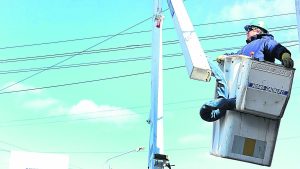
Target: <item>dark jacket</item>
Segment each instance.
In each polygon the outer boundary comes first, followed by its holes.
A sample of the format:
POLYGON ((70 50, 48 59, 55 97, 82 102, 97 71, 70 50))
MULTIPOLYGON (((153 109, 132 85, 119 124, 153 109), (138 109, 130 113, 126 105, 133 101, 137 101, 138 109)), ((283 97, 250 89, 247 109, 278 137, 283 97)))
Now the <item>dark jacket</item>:
POLYGON ((247 45, 246 45, 239 51, 236 53, 239 54, 249 56, 251 55, 251 52, 254 52, 254 58, 260 61, 265 61, 274 62, 276 58, 281 61, 282 61, 281 57, 283 52, 284 54, 285 52, 290 53, 290 51, 279 43, 277 43, 274 39, 273 35, 269 34, 258 34, 260 35, 253 36, 250 41, 246 41, 247 43, 247 45))

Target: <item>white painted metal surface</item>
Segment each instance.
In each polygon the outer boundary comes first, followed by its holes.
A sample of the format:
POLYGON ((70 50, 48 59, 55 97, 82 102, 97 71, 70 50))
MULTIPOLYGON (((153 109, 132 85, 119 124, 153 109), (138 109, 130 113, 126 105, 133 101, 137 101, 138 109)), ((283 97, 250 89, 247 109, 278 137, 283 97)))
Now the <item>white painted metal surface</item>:
POLYGON ((206 58, 204 51, 201 46, 200 42, 189 17, 182 0, 168 0, 168 4, 173 20, 179 39, 182 50, 185 58, 185 62, 189 75, 191 79, 206 81, 209 81, 211 76, 211 69, 206 58))
POLYGON ((271 164, 276 143, 280 120, 275 120, 235 111, 227 111, 226 116, 215 122, 213 128, 213 136, 211 154, 220 157, 234 159, 266 166, 270 166, 271 164))
POLYGON ((226 57, 223 65, 221 66, 224 72, 228 85, 230 98, 237 97, 237 107, 235 111, 227 111, 226 116, 215 122, 214 121, 212 147, 211 154, 217 156, 239 160, 266 166, 270 166, 272 161, 274 149, 276 144, 277 136, 281 118, 283 114, 289 98, 293 81, 294 69, 287 69, 280 65, 276 65, 272 63, 261 62, 253 60, 246 56, 237 55, 226 57))
POLYGON ((231 56, 226 58, 224 64, 224 69, 225 75, 228 80, 229 90, 230 97, 237 97, 237 103, 236 110, 260 116, 269 118, 278 119, 282 117, 290 96, 292 85, 294 73, 294 69, 288 69, 280 65, 276 65, 272 63, 266 62, 261 62, 254 60, 249 59, 249 57, 245 56, 231 56))
POLYGON ((291 91, 293 81, 294 73, 294 69, 287 69, 280 65, 276 65, 272 63, 267 63, 251 60, 246 64, 240 73, 241 75, 240 84, 238 84, 237 97, 237 110, 242 111, 248 112, 260 116, 277 119, 281 118, 283 115, 289 99, 291 91))
POLYGON ((295 0, 295 4, 296 12, 297 21, 298 35, 299 45, 300 43, 300 0, 295 0))
POLYGON ((164 168, 156 165, 155 164, 154 154, 164 154, 163 143, 163 79, 162 44, 162 29, 163 19, 161 11, 162 11, 162 0, 153 0, 154 4, 153 12, 154 14, 153 26, 152 35, 152 59, 151 82, 151 106, 149 122, 150 122, 150 135, 149 144, 148 165, 149 169, 160 169, 164 168))

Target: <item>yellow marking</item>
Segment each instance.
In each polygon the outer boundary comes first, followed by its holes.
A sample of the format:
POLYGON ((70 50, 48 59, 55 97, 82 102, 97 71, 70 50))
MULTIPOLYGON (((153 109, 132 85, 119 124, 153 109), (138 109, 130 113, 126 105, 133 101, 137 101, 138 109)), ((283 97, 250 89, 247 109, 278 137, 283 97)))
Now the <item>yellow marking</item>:
POLYGON ((254 152, 254 148, 255 148, 256 141, 255 139, 245 138, 243 153, 243 155, 249 156, 253 156, 254 152))

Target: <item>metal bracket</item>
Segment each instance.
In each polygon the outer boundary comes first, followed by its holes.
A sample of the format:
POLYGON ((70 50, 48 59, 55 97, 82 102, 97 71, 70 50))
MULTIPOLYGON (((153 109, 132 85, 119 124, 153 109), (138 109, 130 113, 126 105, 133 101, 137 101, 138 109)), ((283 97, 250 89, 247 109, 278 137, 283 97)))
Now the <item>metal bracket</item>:
POLYGON ((160 168, 163 169, 164 167, 168 167, 166 168, 171 169, 171 166, 175 166, 176 165, 171 165, 169 162, 168 156, 163 154, 154 154, 155 166, 160 168))
POLYGON ((165 17, 161 14, 157 14, 155 17, 156 27, 159 28, 160 28, 164 18, 165 17))

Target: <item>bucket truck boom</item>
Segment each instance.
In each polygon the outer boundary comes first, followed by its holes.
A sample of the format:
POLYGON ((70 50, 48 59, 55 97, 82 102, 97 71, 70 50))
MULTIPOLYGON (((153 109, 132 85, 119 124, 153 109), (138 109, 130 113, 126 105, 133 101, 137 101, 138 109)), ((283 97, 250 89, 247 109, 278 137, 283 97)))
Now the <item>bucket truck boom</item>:
POLYGON ((174 24, 174 26, 177 32, 182 50, 185 58, 185 64, 187 68, 189 75, 191 79, 199 80, 209 82, 211 75, 211 69, 209 65, 203 49, 202 48, 199 40, 189 16, 185 7, 182 0, 167 0, 169 8, 174 24))
MULTIPOLYGON (((267 166, 271 165, 279 128, 280 122, 290 97, 295 69, 289 69, 273 63, 260 62, 246 56, 235 55, 225 58, 224 63, 219 65, 223 71, 228 83, 229 95, 230 99, 236 97, 236 108, 227 112, 226 117, 214 122, 213 131, 212 149, 211 154, 217 156, 267 166)), ((171 169, 168 156, 164 154, 163 147, 163 108, 162 75, 162 28, 161 1, 155 1, 154 11, 156 24, 153 24, 153 28, 152 83, 152 107, 150 115, 149 124, 151 124, 149 153, 148 164, 148 169, 163 169, 167 167, 171 169)), ((209 82, 212 72, 209 64, 182 0, 167 0, 169 8, 179 39, 188 72, 191 79, 209 82)), ((297 13, 299 25, 300 11, 300 0, 296 0, 297 13)))

